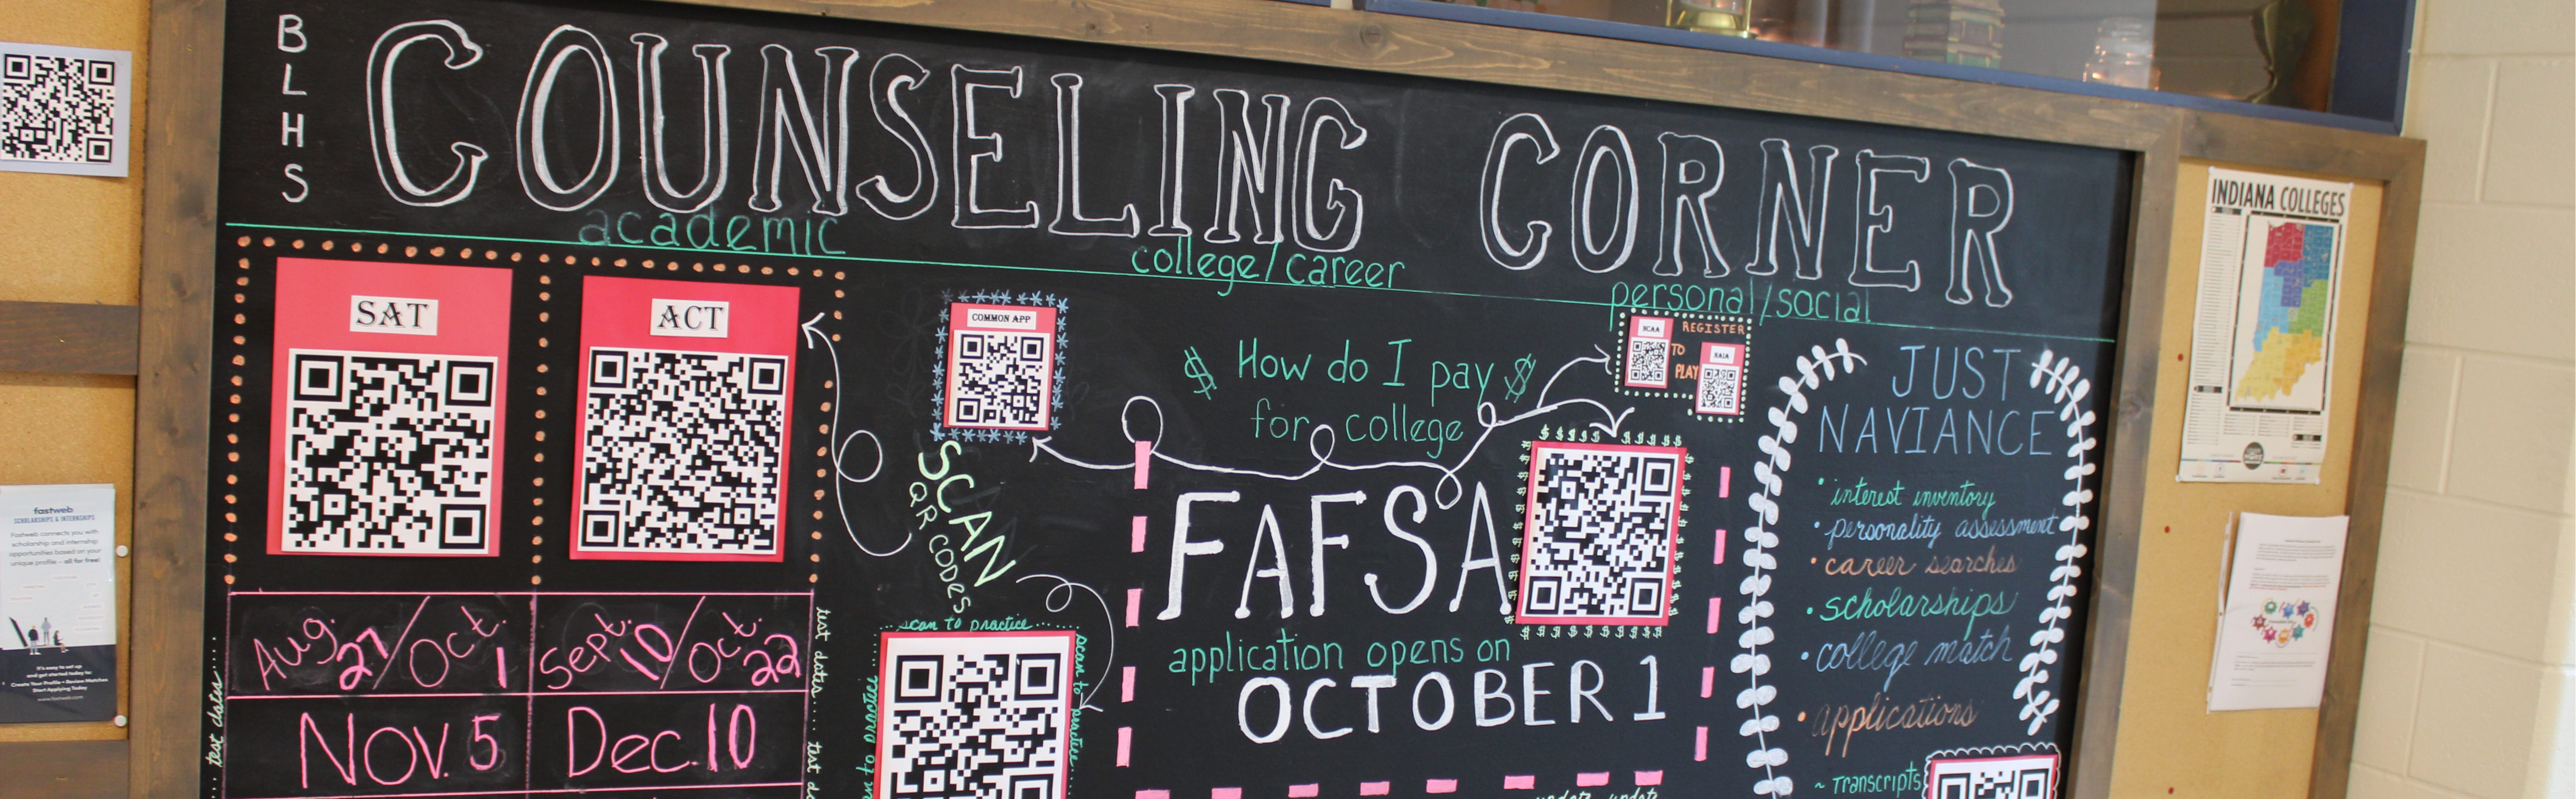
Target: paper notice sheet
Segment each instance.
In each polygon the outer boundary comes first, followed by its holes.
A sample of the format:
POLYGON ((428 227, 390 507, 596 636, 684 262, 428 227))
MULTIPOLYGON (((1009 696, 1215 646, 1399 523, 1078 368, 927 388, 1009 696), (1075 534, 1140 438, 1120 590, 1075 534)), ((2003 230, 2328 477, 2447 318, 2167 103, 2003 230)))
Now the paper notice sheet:
POLYGON ((2207 702, 2210 711, 2316 707, 2319 703, 2327 668, 2349 517, 2292 517, 2245 513, 2240 515, 2227 591, 2219 621, 2207 702))
POLYGON ((2343 241, 2353 185, 2212 168, 2203 204, 2204 226, 2187 398, 2184 413, 2179 481, 2317 483, 2325 453, 2335 308, 2343 275, 2343 241))
POLYGON ((115 503, 113 485, 0 486, 0 723, 107 720, 116 714, 115 503))

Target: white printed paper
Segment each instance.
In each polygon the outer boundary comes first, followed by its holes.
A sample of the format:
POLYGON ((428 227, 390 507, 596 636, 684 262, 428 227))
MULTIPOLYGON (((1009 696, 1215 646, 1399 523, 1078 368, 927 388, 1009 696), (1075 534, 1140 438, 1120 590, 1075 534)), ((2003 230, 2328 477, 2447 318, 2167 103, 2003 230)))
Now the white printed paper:
POLYGON ((2325 454, 2335 308, 2343 275, 2343 241, 2353 185, 2212 168, 2204 204, 2204 230, 2178 480, 2210 482, 2318 483, 2325 454))
POLYGON ((111 645, 116 644, 114 621, 114 489, 112 485, 59 485, 55 486, 0 486, 0 613, 0 650, 111 645))
POLYGON ((0 138, 0 170, 117 177, 128 176, 130 141, 128 122, 133 80, 132 52, 9 42, 0 42, 0 129, 9 132, 0 138))
POLYGON ((2293 517, 2246 513, 2240 515, 2227 591, 2219 621, 2208 696, 2209 711, 2318 707, 2327 670, 2349 517, 2293 517))

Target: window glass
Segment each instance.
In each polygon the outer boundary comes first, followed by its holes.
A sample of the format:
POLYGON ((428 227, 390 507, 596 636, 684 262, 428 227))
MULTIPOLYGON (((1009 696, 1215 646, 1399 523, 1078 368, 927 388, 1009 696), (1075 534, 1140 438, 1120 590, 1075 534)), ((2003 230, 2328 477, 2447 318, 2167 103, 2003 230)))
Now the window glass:
POLYGON ((2341 0, 1446 0, 1455 4, 1609 21, 2011 71, 2090 82, 2322 111, 2329 108, 2341 0))

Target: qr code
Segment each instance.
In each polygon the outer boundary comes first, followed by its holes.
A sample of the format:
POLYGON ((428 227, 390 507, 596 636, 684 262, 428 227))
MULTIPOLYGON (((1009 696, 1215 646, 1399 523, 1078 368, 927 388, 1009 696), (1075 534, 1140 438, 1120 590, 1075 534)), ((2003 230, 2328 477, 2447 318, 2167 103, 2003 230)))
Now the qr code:
POLYGON ((1701 414, 1741 415, 1741 385, 1747 347, 1739 344, 1703 342, 1694 411, 1701 414))
POLYGON ((1072 691, 1069 674, 1075 657, 1075 634, 1061 630, 975 633, 885 633, 883 639, 879 718, 879 797, 938 797, 942 799, 1057 799, 1063 795, 1068 764, 1072 691))
POLYGON ((1998 757, 1930 758, 1925 771, 1931 799, 2053 799, 2058 759, 2055 753, 1998 757))
POLYGON ((496 360, 492 358, 290 349, 281 551, 304 553, 398 554, 487 551, 487 521, 494 462, 496 360))
POLYGON ((117 96, 119 64, 113 61, 15 52, 0 54, 0 128, 6 128, 6 138, 0 138, 0 159, 69 163, 111 163, 115 157, 117 96))
POLYGON ((1532 447, 1518 620, 1524 623, 1665 624, 1685 451, 1674 447, 1539 442, 1532 447))
POLYGON ((1635 316, 1630 318, 1629 333, 1626 347, 1624 385, 1636 388, 1667 388, 1670 380, 1670 349, 1673 331, 1673 319, 1664 317, 1635 316))
POLYGON ((643 349, 591 349, 584 425, 581 546, 582 550, 687 555, 761 556, 777 553, 788 362, 783 357, 643 349))
POLYGON ((1047 307, 984 305, 959 303, 952 305, 947 341, 944 424, 951 427, 1044 430, 1049 428, 1051 393, 1055 376, 1055 309, 1047 307))

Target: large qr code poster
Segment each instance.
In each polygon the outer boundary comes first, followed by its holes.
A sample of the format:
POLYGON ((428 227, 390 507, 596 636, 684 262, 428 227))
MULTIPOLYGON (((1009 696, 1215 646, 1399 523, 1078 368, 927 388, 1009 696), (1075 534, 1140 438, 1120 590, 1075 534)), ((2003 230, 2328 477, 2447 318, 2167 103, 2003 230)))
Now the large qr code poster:
POLYGON ((1075 633, 1056 631, 883 633, 878 714, 878 799, 1058 799, 1063 796, 1069 761, 1075 633))
POLYGON ((1041 431, 1049 429, 1056 376, 1057 309, 1051 307, 951 303, 947 332, 942 422, 949 427, 1041 431))
POLYGON ((791 409, 796 293, 789 288, 594 277, 585 282, 580 462, 573 558, 773 561, 781 559, 786 447, 791 409))
POLYGON ((279 259, 279 306, 295 310, 278 318, 273 381, 269 552, 283 554, 382 555, 491 555, 497 551, 491 531, 499 480, 509 297, 508 273, 492 268, 286 259, 279 259))
POLYGON ((1994 757, 1930 758, 1925 773, 1927 799, 2054 799, 2059 757, 2053 753, 1994 757))
POLYGON ((1681 447, 1541 442, 1532 445, 1517 621, 1527 624, 1664 625, 1667 619, 1685 456, 1681 447))
POLYGON ((127 121, 132 79, 131 52, 0 42, 0 132, 0 170, 125 177, 128 173, 127 121))

